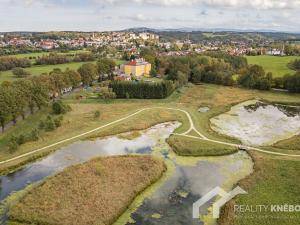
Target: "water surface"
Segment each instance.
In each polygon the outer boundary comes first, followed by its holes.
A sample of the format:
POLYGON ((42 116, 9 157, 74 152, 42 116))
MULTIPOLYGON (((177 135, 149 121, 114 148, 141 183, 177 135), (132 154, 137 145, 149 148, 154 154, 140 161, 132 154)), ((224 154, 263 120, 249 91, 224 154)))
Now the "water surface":
MULTIPOLYGON (((101 156, 132 154, 151 154, 163 158, 168 166, 168 173, 170 173, 151 195, 144 198, 143 202, 134 211, 131 216, 131 222, 138 225, 149 224, 184 225, 203 224, 204 218, 200 219, 192 219, 192 204, 205 194, 217 186, 223 187, 228 192, 236 182, 251 173, 252 169, 252 161, 248 155, 244 152, 240 152, 229 156, 215 157, 181 157, 172 152, 165 140, 180 124, 176 122, 170 122, 157 125, 141 133, 140 136, 132 140, 123 139, 118 136, 114 136, 91 141, 91 140, 77 142, 52 153, 46 157, 39 161, 31 163, 22 169, 9 175, 0 177, 0 194, 1 200, 5 199, 9 194, 23 189, 28 185, 44 179, 48 176, 53 175, 67 167, 87 161, 94 157, 101 156)), ((208 214, 208 209, 214 202, 210 202, 200 209, 201 215, 204 216, 208 214)), ((125 220, 120 224, 125 224, 129 221, 125 220)))
POLYGON ((254 100, 252 100, 233 106, 230 111, 211 119, 211 125, 214 130, 220 133, 240 139, 245 145, 271 145, 281 140, 290 138, 300 133, 300 107, 292 107, 280 105, 274 105, 268 104, 254 100))

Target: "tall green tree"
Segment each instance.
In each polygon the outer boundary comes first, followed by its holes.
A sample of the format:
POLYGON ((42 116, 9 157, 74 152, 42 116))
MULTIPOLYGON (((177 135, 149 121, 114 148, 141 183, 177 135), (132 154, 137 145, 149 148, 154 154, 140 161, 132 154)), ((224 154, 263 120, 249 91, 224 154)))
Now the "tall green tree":
POLYGON ((88 64, 83 64, 78 70, 79 74, 80 73, 82 81, 84 85, 92 85, 93 81, 97 79, 98 73, 97 66, 91 63, 86 63, 88 64))

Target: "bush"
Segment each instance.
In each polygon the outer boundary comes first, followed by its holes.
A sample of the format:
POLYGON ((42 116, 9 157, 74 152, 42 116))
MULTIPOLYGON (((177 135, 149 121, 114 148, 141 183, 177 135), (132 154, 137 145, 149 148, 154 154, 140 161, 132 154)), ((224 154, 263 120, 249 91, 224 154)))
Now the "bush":
POLYGON ((100 116, 100 111, 96 110, 98 111, 95 111, 94 116, 95 119, 98 119, 100 116))
POLYGON ((35 141, 39 140, 39 133, 38 129, 33 129, 30 134, 29 139, 29 141, 35 141))
POLYGON ((98 95, 100 99, 115 99, 116 97, 116 93, 114 93, 112 89, 107 87, 102 87, 100 90, 99 94, 98 95))
POLYGON ((8 147, 9 145, 9 151, 12 153, 16 151, 19 147, 17 140, 18 139, 14 136, 13 135, 10 139, 9 143, 8 147))
POLYGON ((58 115, 60 114, 64 114, 70 111, 71 109, 71 107, 70 106, 65 104, 60 100, 58 101, 53 102, 52 107, 52 109, 53 113, 58 115))
POLYGON ((16 140, 18 145, 21 145, 25 143, 26 141, 25 135, 23 134, 22 134, 18 136, 16 140))
POLYGON ((18 67, 16 69, 15 67, 12 71, 12 72, 15 76, 19 78, 23 78, 28 76, 31 75, 29 72, 22 68, 18 67))
POLYGON ((42 119, 39 124, 39 129, 41 130, 45 128, 45 123, 42 119))
POLYGON ((61 127, 63 119, 63 117, 61 116, 55 119, 54 120, 55 126, 58 127, 56 128, 61 127))
POLYGON ((55 130, 56 126, 54 121, 52 117, 50 116, 48 116, 45 122, 45 130, 47 131, 51 131, 55 130))

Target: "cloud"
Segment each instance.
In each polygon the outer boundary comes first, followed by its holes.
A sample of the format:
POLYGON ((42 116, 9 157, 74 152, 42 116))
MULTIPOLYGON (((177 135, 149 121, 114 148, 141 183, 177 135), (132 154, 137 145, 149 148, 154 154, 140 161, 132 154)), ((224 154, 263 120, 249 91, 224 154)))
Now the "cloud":
POLYGON ((300 0, 253 0, 249 1, 235 0, 129 0, 125 1, 121 0, 92 0, 96 3, 101 4, 117 5, 122 4, 122 5, 129 4, 149 5, 170 6, 176 7, 177 6, 191 6, 204 5, 214 7, 229 7, 233 8, 240 7, 250 7, 260 9, 286 9, 291 8, 300 7, 300 0))
POLYGON ((206 10, 202 10, 200 13, 201 16, 205 16, 209 14, 208 13, 206 10))

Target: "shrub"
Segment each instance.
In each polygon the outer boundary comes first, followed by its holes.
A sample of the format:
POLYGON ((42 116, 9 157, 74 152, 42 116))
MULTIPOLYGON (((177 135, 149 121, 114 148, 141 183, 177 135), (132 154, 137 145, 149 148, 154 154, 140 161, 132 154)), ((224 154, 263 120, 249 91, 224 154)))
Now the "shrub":
POLYGON ((100 111, 96 110, 98 111, 95 111, 94 116, 95 119, 98 119, 100 116, 100 111))
POLYGON ((60 100, 58 101, 53 102, 52 107, 52 109, 53 113, 58 115, 60 114, 64 114, 70 111, 71 109, 72 108, 68 105, 67 105, 60 100))
POLYGON ((35 141, 39 140, 39 133, 38 129, 33 129, 30 134, 29 139, 29 141, 35 141))
POLYGON ((113 92, 112 88, 104 87, 103 86, 100 90, 99 94, 97 95, 102 99, 114 99, 116 98, 116 94, 117 93, 113 92))
POLYGON ((12 72, 16 77, 21 78, 27 77, 27 76, 31 75, 29 72, 22 68, 18 67, 17 67, 13 69, 12 72))
POLYGON ((18 139, 14 136, 13 135, 10 139, 9 143, 8 147, 9 145, 9 151, 12 153, 16 151, 19 147, 17 140, 18 139))
POLYGON ((19 135, 16 139, 18 145, 21 145, 25 143, 26 141, 25 135, 24 134, 20 134, 22 135, 19 135))
POLYGON ((61 116, 59 117, 54 119, 55 126, 58 128, 59 127, 61 127, 63 119, 63 116, 61 116))
POLYGON ((52 117, 50 116, 48 116, 45 122, 45 130, 47 131, 51 131, 55 130, 56 126, 54 121, 52 117))
POLYGON ((39 129, 41 130, 45 128, 45 123, 42 119, 39 124, 39 129))

